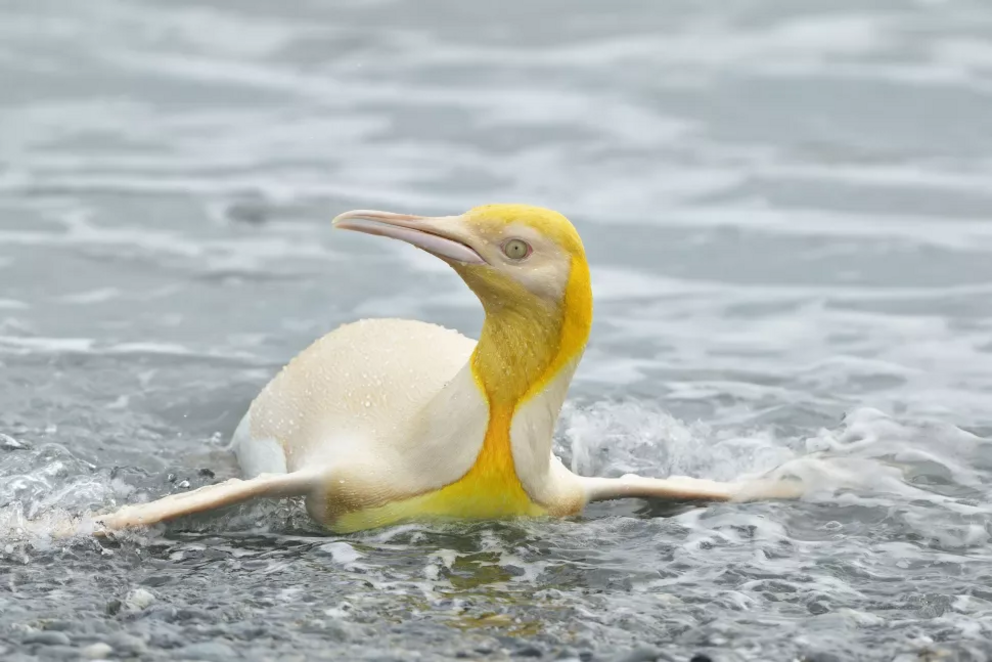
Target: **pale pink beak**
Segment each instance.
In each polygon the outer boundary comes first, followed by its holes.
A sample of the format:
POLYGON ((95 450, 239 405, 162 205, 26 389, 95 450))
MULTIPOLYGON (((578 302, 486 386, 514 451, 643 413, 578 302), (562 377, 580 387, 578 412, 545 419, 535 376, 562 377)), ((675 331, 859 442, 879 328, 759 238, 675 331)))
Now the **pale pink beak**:
POLYGON ((440 258, 464 264, 486 264, 485 260, 461 237, 465 235, 464 220, 461 216, 427 217, 370 210, 353 210, 341 214, 333 220, 333 227, 393 238, 407 242, 440 258))

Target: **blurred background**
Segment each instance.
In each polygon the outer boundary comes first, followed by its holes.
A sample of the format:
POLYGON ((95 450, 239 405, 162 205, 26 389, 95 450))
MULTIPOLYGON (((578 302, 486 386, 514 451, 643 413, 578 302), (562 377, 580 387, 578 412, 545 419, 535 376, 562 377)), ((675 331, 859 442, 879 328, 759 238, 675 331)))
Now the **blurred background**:
POLYGON ((74 654, 98 643, 153 659, 294 659, 506 658, 608 659, 640 644, 663 647, 679 660, 704 651, 715 660, 917 659, 927 648, 978 661, 992 632, 988 514, 992 386, 992 7, 987 0, 512 1, 481 3, 400 0, 207 2, 0 0, 0 542, 0 565, 13 580, 0 590, 0 653, 15 659, 74 654), (443 264, 405 245, 330 230, 330 218, 352 207, 446 215, 488 202, 521 202, 556 208, 574 221, 587 245, 596 301, 594 332, 558 433, 558 452, 582 474, 683 473, 721 479, 778 468, 803 476, 822 493, 804 503, 716 507, 657 518, 610 506, 574 522, 445 528, 411 526, 336 540, 313 530, 287 506, 259 505, 110 542, 51 540, 53 518, 189 488, 234 473, 223 445, 254 395, 291 356, 340 323, 374 315, 437 321, 475 337, 482 319, 476 299, 443 264), (119 611, 138 587, 154 595, 151 607, 119 611))

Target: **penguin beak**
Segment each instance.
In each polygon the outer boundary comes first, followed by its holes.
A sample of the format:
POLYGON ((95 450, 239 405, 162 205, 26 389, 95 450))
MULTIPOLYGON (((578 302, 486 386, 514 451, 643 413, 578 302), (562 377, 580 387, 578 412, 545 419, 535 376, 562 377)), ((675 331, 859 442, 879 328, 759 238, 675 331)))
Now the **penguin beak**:
POLYGON ((467 243, 465 221, 463 216, 427 217, 370 210, 353 210, 341 214, 332 221, 334 227, 402 240, 444 260, 464 264, 486 264, 485 260, 467 243))

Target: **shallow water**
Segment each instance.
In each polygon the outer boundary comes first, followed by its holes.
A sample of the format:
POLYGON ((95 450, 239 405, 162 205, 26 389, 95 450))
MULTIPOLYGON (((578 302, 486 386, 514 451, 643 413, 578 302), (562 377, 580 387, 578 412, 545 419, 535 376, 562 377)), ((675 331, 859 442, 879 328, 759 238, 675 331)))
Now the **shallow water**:
POLYGON ((681 661, 701 652, 718 661, 845 660, 990 659, 992 603, 989 513, 992 449, 992 6, 984 0, 665 2, 364 2, 232 3, 0 0, 0 533, 0 658, 14 660, 73 658, 81 653, 148 659, 501 659, 512 656, 604 660, 650 645, 681 661), (253 396, 286 360, 333 326, 362 316, 417 316, 475 334, 482 318, 476 301, 445 265, 395 242, 330 231, 329 218, 350 207, 447 214, 490 201, 523 201, 557 208, 575 220, 589 250, 596 298, 596 325, 557 436, 562 457, 583 474, 680 473, 722 479, 771 470, 803 477, 811 491, 804 501, 647 512, 630 503, 596 507, 575 521, 400 527, 343 537, 321 534, 292 503, 251 505, 105 541, 51 538, 61 521, 83 512, 210 483, 235 472, 223 445, 253 396))

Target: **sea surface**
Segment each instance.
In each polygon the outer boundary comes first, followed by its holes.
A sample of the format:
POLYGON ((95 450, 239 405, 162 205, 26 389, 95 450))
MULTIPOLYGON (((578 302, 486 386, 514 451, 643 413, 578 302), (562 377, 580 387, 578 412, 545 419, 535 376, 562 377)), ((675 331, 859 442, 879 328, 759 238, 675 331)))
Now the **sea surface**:
POLYGON ((784 662, 990 660, 992 652, 992 4, 987 0, 675 0, 443 2, 432 0, 207 0, 0 0, 0 659, 12 661, 94 658, 158 660, 690 660, 784 662), (347 536, 327 535, 312 524, 296 502, 257 503, 106 539, 57 533, 76 517, 236 476, 225 445, 252 398, 287 360, 334 326, 363 317, 396 316, 439 322, 475 337, 483 318, 477 301, 446 265, 401 243, 331 229, 330 218, 353 207, 448 215, 488 202, 522 202, 555 208, 573 219, 588 249, 595 294, 595 327, 556 434, 556 452, 584 475, 683 474, 723 480, 769 471, 801 477, 809 489, 801 501, 650 510, 634 502, 597 506, 572 520, 401 526, 347 536))

